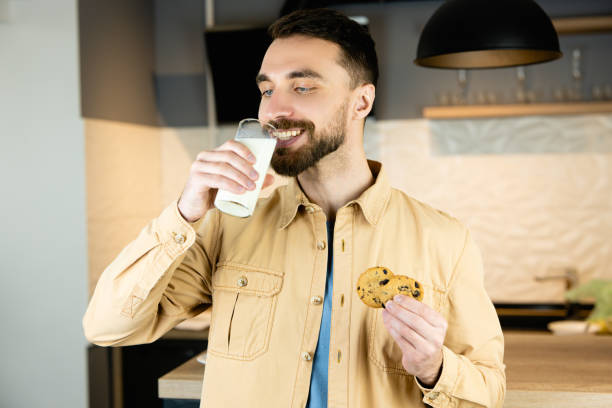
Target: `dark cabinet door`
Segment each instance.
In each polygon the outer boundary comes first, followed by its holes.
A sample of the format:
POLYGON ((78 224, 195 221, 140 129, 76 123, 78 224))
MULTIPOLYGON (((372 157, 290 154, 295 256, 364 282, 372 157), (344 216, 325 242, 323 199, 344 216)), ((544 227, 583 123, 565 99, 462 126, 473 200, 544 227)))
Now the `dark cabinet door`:
POLYGON ((88 348, 90 408, 121 408, 164 407, 163 400, 158 398, 158 378, 206 349, 207 344, 205 340, 165 340, 161 339, 151 344, 116 348, 97 347, 93 345, 88 348))

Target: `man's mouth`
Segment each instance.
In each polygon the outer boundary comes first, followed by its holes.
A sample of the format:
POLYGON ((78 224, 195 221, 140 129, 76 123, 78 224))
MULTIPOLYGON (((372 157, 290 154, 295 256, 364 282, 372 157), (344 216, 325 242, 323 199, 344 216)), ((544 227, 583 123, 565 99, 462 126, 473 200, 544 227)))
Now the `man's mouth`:
POLYGON ((306 131, 304 128, 292 128, 290 129, 278 129, 271 132, 271 134, 277 141, 276 148, 286 148, 292 145, 302 138, 306 131))
POLYGON ((280 141, 287 141, 299 135, 303 132, 303 129, 278 129, 280 130, 275 130, 271 132, 272 136, 280 141))

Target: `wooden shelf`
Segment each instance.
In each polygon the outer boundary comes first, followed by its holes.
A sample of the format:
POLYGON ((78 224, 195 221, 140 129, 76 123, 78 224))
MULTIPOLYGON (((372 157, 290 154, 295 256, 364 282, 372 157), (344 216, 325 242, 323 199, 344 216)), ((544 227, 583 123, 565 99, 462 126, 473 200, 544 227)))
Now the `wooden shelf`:
MULTIPOLYGON (((546 115, 572 115, 602 113, 612 113, 612 101, 604 102, 549 103, 533 104, 478 105, 433 106, 423 108, 423 117, 430 119, 451 119, 504 117, 546 115)), ((612 32, 612 15, 603 15, 599 16, 592 16, 559 18, 551 19, 558 34, 582 34, 604 32, 612 32)))
POLYGON ((552 19, 553 24, 558 34, 579 34, 601 32, 612 32, 612 16, 603 15, 601 16, 575 17, 565 18, 560 18, 552 19))
POLYGON ((612 113, 612 101, 604 102, 553 103, 531 104, 484 105, 439 106, 432 106, 423 108, 423 117, 429 119, 454 119, 477 118, 509 117, 520 116, 549 115, 571 115, 605 113, 612 113))

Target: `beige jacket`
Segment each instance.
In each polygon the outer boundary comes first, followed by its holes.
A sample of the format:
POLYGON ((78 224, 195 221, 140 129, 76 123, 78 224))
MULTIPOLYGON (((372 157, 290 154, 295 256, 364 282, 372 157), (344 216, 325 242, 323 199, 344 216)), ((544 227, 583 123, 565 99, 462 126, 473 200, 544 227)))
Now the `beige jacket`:
MULTIPOLYGON (((99 345, 126 345, 153 342, 184 319, 195 316, 212 303, 213 307, 201 407, 262 407, 271 408, 304 407, 307 401, 314 352, 316 348, 322 312, 328 254, 326 216, 318 206, 310 202, 294 180, 259 201, 253 217, 245 219, 225 215, 214 209, 193 225, 182 218, 174 201, 131 242, 102 274, 83 320, 86 338, 99 345)), ((448 407, 497 407, 503 404, 505 385, 502 332, 494 308, 484 288, 481 256, 467 229, 455 219, 391 188, 380 163, 368 162, 377 181, 356 200, 348 203, 337 212, 333 240, 334 262, 329 371, 328 407, 448 407), (380 309, 369 308, 357 297, 356 282, 361 272, 372 266, 385 266, 397 274, 406 274, 424 284, 424 302, 442 314, 449 323, 443 350, 443 371, 434 389, 425 389, 403 369, 401 351, 383 325, 380 309)))

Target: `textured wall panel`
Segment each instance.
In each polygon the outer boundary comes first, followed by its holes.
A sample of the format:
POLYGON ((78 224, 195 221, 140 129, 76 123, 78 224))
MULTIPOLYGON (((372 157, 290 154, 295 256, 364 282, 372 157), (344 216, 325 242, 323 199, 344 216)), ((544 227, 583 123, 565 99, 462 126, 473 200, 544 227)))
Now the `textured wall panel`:
POLYGON ((539 117, 526 118, 429 122, 425 120, 377 122, 373 128, 379 143, 380 157, 389 171, 392 184, 414 197, 450 213, 468 225, 481 249, 485 265, 487 290, 495 301, 540 302, 563 302, 564 283, 560 281, 535 282, 535 276, 558 274, 559 268, 576 267, 582 282, 594 277, 612 277, 612 115, 597 116, 539 117))

